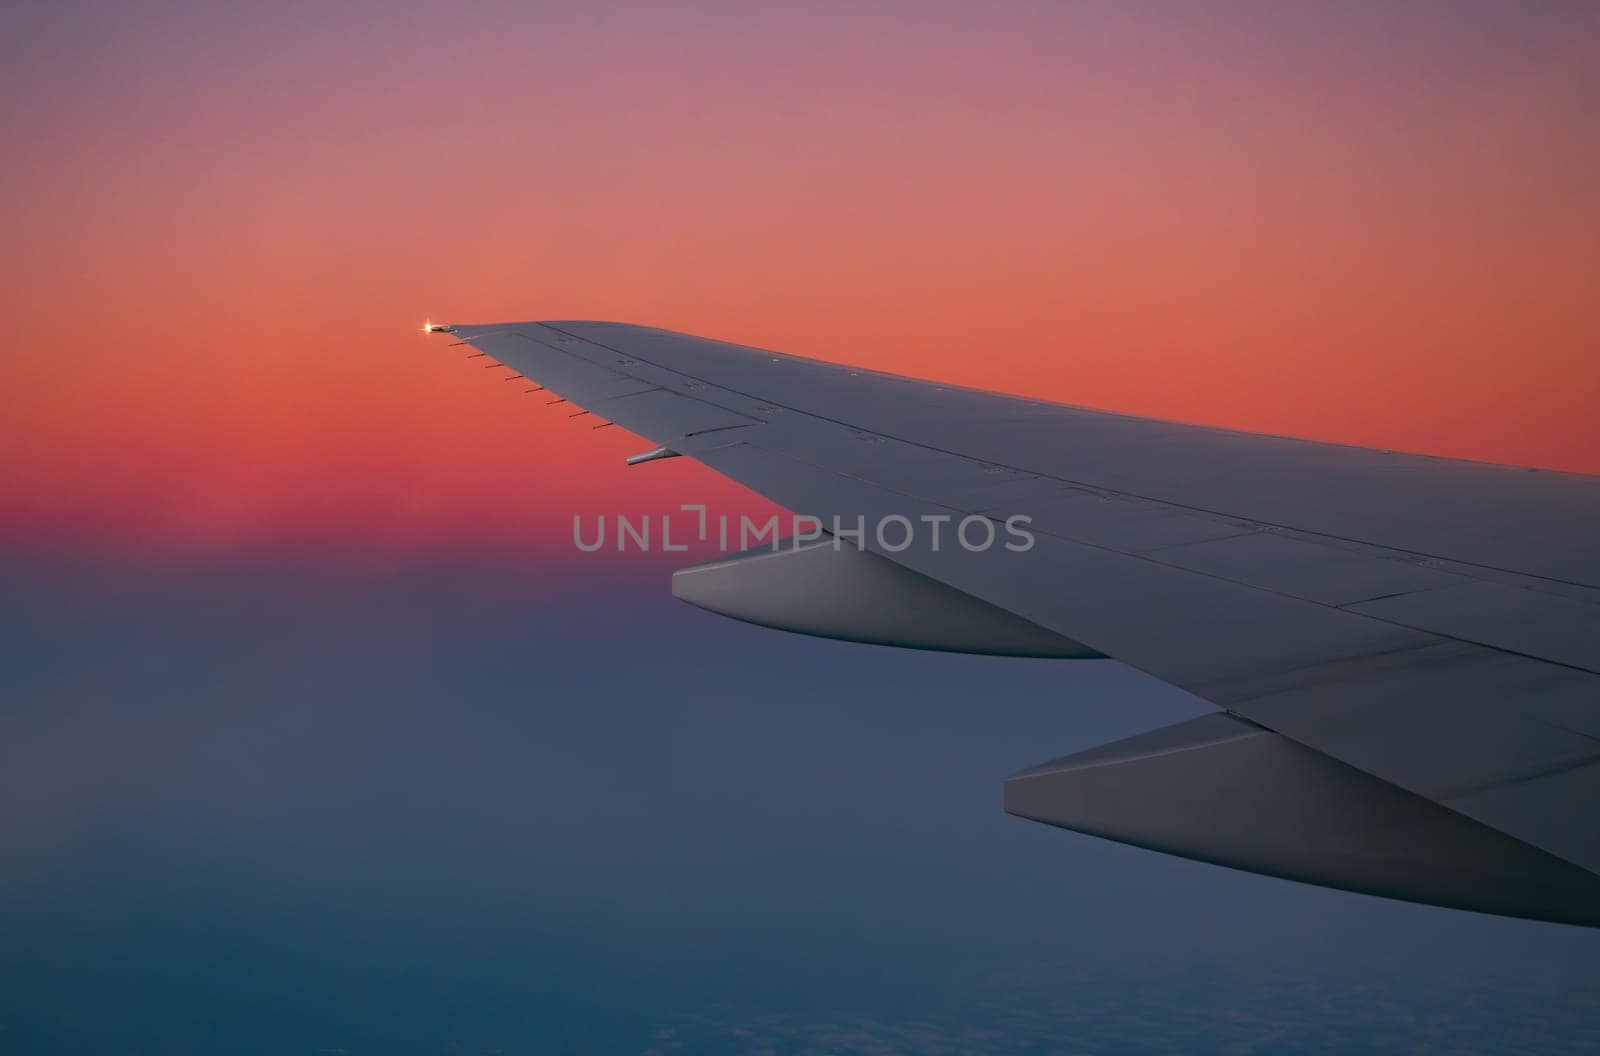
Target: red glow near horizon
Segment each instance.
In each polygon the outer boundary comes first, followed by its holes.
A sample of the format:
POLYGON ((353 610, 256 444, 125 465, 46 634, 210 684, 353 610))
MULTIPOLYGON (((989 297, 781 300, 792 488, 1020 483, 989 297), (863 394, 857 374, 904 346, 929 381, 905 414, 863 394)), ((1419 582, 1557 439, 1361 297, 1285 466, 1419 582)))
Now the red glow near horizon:
POLYGON ((555 7, 536 14, 349 6, 333 16, 172 8, 164 19, 33 11, 26 56, 5 74, 4 131, 11 150, 0 213, 7 254, 2 538, 186 552, 298 548, 568 552, 573 513, 666 511, 687 500, 753 510, 759 501, 686 460, 626 470, 637 439, 558 415, 417 329, 428 319, 605 318, 639 322, 951 382, 1163 417, 1462 457, 1600 473, 1600 312, 1592 285, 1600 269, 1600 153, 1590 111, 1600 85, 1600 13, 1450 5, 1393 12, 1238 5, 1181 12, 1090 4, 1057 10, 1026 5, 828 5, 798 9, 711 4, 691 9, 555 7))

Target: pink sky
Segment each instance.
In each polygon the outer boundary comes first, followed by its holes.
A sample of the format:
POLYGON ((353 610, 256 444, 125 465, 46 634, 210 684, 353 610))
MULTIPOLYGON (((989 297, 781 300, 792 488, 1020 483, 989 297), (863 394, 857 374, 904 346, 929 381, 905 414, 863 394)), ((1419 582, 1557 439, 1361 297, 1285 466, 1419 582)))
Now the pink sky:
POLYGON ((17 60, 0 74, 0 126, 8 143, 0 222, 8 251, 0 303, 12 325, 0 373, 9 408, 0 422, 0 537, 183 551, 298 547, 567 550, 572 513, 659 510, 697 499, 747 509, 754 500, 686 461, 629 471, 620 462, 640 441, 560 415, 414 332, 423 319, 604 318, 640 322, 927 377, 1158 416, 1472 458, 1600 473, 1600 244, 1599 15, 1588 5, 1157 5, 1020 4, 574 5, 461 13, 447 6, 305 5, 244 14, 201 7, 56 7, 19 16, 17 60))

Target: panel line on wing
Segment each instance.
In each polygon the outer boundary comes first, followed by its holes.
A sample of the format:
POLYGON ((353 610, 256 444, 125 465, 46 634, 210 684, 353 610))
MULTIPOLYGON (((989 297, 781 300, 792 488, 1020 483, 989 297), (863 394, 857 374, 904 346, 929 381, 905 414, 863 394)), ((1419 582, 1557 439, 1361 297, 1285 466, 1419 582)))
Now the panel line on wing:
MULTIPOLYGON (((1593 589, 1594 585, 1571 579, 1517 570, 1479 562, 1441 558, 1423 551, 1384 544, 1374 544, 1359 538, 1321 530, 1301 528, 1291 524, 1255 518, 1243 518, 1216 509, 1151 496, 1128 490, 1106 489, 1094 483, 1041 471, 1002 460, 993 463, 999 467, 1081 488, 1100 490, 1205 516, 1247 520, 1262 527, 1366 547, 1373 547, 1412 558, 1441 561, 1451 567, 1477 569, 1521 580, 1543 581, 1564 587, 1593 589)), ((546 327, 573 339, 673 374, 729 392, 742 398, 774 405, 798 415, 858 432, 865 432, 954 458, 967 459, 969 455, 787 404, 771 396, 761 395, 724 385, 705 377, 663 364, 635 351, 625 351, 591 337, 571 333, 545 322, 546 327)), ((784 359, 909 381, 915 380, 864 368, 852 368, 778 353, 784 359)), ((1037 401, 1025 401, 1047 407, 1057 407, 1076 412, 1108 415, 1133 421, 1146 421, 1136 416, 1037 401)), ((1269 437, 1277 439, 1315 445, 1323 442, 1294 437, 1269 437)), ((1225 434, 1233 431, 1212 426, 1194 425, 1189 427, 1225 434)), ((1328 446, 1366 450, 1353 445, 1332 444, 1328 446)), ((745 349, 753 354, 774 355, 763 350, 745 349)), ((974 394, 995 395, 981 390, 966 389, 974 394)), ((1453 460, 1434 458, 1442 463, 1453 460)))
MULTIPOLYGON (((1256 584, 1241 582, 1224 576, 1160 559, 1159 552, 1133 552, 1042 526, 1030 526, 1030 530, 1070 543, 1175 571, 1181 574, 1193 575, 1279 598, 1291 603, 1311 606, 1328 612, 1341 613, 1355 620, 1369 621, 1413 632, 1439 640, 1490 649, 1507 654, 1588 673, 1600 673, 1597 669, 1573 661, 1571 657, 1557 658, 1453 633, 1430 626, 1422 626, 1376 613, 1328 605, 1256 584)), ((750 448, 771 456, 781 457, 834 477, 855 482, 888 494, 963 513, 982 515, 979 511, 952 504, 949 500, 898 489, 807 459, 792 452, 774 448, 760 443, 749 443, 750 448)), ((796 511, 810 514, 816 511, 796 511)))

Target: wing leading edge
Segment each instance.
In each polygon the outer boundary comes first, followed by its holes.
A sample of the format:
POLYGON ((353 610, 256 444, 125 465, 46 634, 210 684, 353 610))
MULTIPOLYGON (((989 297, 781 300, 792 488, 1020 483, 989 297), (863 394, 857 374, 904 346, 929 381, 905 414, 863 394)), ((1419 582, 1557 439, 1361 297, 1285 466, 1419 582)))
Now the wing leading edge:
MULTIPOLYGON (((1007 786, 1008 809, 1029 817, 1246 869, 1421 901, 1569 922, 1600 921, 1600 478, 1383 452, 1143 419, 940 385, 626 324, 562 322, 452 327, 458 338, 570 401, 822 522, 1027 515, 1037 543, 1025 552, 930 545, 926 536, 897 551, 866 534, 867 550, 953 597, 974 600, 961 614, 1000 610, 1063 655, 1109 655, 1205 698, 1268 739, 1174 755, 1168 763, 1229 759, 1218 771, 1075 764, 1019 774, 1007 786), (1246 802, 1277 796, 1298 806, 1305 839, 1293 842, 1264 820, 1242 849, 1223 840, 1240 813, 1191 816, 1178 834, 1140 822, 1183 772, 1187 801, 1246 802), (1399 846, 1432 853, 1422 865, 1390 852, 1399 846)), ((772 598, 729 598, 723 577, 723 611, 768 613, 760 622, 816 633, 816 612, 772 615, 772 598)))

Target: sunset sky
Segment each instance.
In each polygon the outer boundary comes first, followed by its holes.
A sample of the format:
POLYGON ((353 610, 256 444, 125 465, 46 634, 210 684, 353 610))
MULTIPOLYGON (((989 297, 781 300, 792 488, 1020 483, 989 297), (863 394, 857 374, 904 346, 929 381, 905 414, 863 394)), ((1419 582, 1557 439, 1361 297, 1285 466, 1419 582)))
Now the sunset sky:
POLYGON ((1365 897, 1221 869, 1020 821, 999 807, 1008 772, 1209 711, 1209 705, 1119 664, 926 654, 778 634, 694 610, 670 597, 665 572, 697 555, 574 553, 572 517, 667 512, 688 501, 738 513, 765 503, 686 458, 626 469, 644 441, 523 393, 421 323, 590 318, 640 323, 929 378, 1134 413, 1453 456, 1600 474, 1600 3, 1035 2, 107 3, 9 3, 0 111, 0 1051, 65 1056, 93 1053, 783 1052, 1202 1053, 1592 1052, 1599 1046, 1597 933, 1365 897))
POLYGON ((1486 460, 1600 473, 1600 127, 1600 10, 1588 3, 1424 4, 828 3, 211 5, 63 3, 12 8, 0 114, 6 157, 0 187, 7 412, 0 419, 0 535, 10 546, 170 553, 515 551, 566 560, 573 512, 668 509, 687 498, 749 507, 757 501, 686 461, 627 472, 620 462, 640 441, 570 421, 416 332, 421 321, 596 318, 638 322, 970 385, 1152 415, 1486 460))

